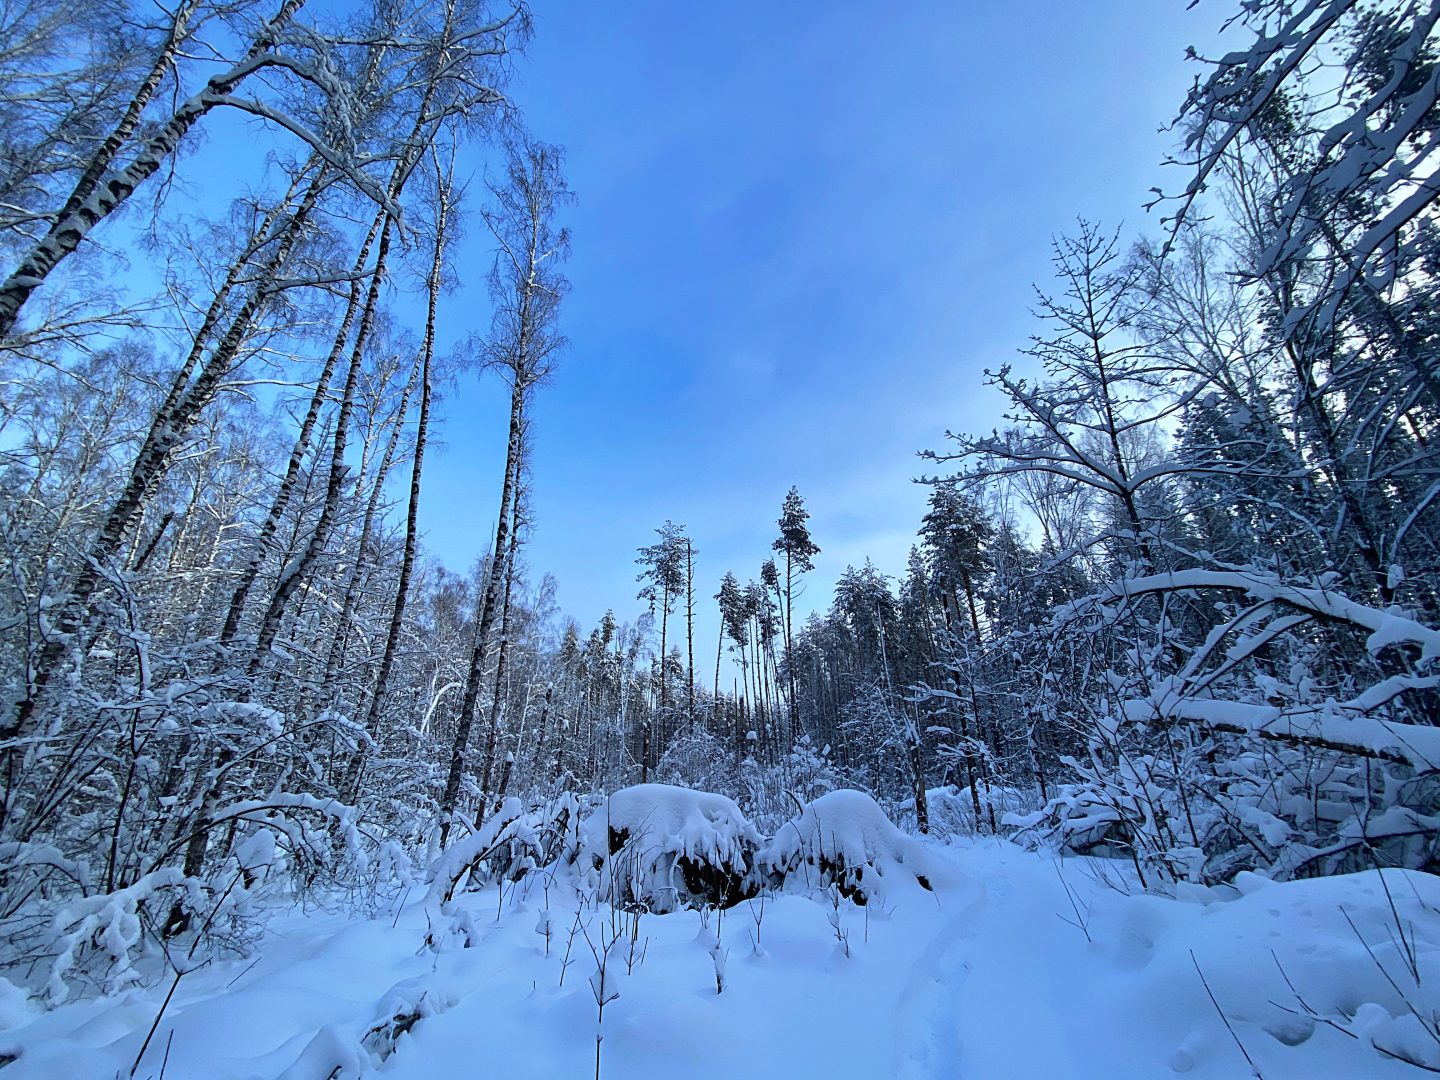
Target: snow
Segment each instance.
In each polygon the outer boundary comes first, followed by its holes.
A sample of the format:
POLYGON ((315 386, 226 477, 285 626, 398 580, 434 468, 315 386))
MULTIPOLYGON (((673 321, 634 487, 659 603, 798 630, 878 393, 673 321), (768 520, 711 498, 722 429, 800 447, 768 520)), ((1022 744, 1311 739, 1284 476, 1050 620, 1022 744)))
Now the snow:
POLYGON ((604 812, 588 819, 595 827, 604 826, 614 833, 626 833, 643 847, 670 853, 701 857, 718 862, 743 861, 745 852, 758 846, 761 838, 735 803, 726 796, 663 784, 642 784, 617 791, 607 799, 604 812))
POLYGON ((662 784, 640 784, 615 792, 583 823, 584 847, 596 867, 604 866, 605 876, 600 889, 610 896, 612 882, 623 900, 644 904, 652 912, 667 912, 682 906, 694 906, 704 893, 695 872, 703 867, 722 873, 728 880, 714 883, 717 889, 736 895, 745 890, 762 837, 733 801, 725 796, 662 784))
POLYGON ((15 985, 7 979, 0 977, 0 1032, 20 1026, 30 1020, 38 1011, 31 1003, 24 989, 15 985))
MULTIPOLYGON (((929 869, 922 845, 899 830, 870 796, 855 790, 840 790, 827 793, 805 805, 797 816, 780 828, 759 856, 759 864, 776 877, 793 878, 802 865, 816 868, 819 884, 837 883, 854 899, 862 903, 872 897, 884 897, 886 880, 893 880, 902 866, 911 880, 924 882, 929 869)), ((800 883, 809 883, 811 875, 801 873, 800 883)))
MULTIPOLYGON (((1440 1044, 1411 1013, 1440 1007, 1440 878, 1396 870, 1281 883, 1243 872, 1230 887, 1183 886, 1176 898, 1136 892, 1123 864, 1085 857, 1058 860, 997 840, 923 841, 886 830, 858 793, 835 793, 809 805, 796 821, 820 822, 847 855, 903 855, 926 863, 932 891, 905 875, 887 876, 887 903, 858 907, 824 890, 785 889, 723 912, 621 913, 544 873, 454 896, 476 931, 472 948, 422 949, 434 907, 416 896, 368 919, 340 909, 287 912, 272 919, 254 957, 207 964, 181 979, 134 1076, 190 1078, 428 1078, 470 1075, 482 1059, 487 1073, 513 1080, 594 1075, 596 962, 582 934, 601 947, 617 925, 606 973, 601 1076, 639 1080, 677 1077, 998 1077, 1095 1078, 1185 1075, 1212 1080, 1250 1075, 1237 1040, 1268 1080, 1410 1076, 1417 1071, 1379 1049, 1440 1065, 1440 1044), (636 962, 624 962, 634 925, 636 962)), ((0 983, 0 1055, 6 1080, 128 1075, 173 981, 159 979, 43 1011, 11 983, 0 983)), ((639 791, 620 800, 620 820, 643 803, 685 825, 711 801, 639 791)))

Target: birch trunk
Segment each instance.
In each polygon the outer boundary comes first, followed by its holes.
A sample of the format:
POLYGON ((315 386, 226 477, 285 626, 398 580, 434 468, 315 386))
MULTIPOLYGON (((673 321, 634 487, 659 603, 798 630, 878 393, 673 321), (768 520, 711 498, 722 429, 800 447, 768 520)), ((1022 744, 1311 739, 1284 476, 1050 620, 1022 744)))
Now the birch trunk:
POLYGON ((145 143, 129 166, 106 178, 102 178, 123 142, 134 131, 144 107, 180 47, 180 40, 167 47, 118 126, 111 134, 67 203, 43 238, 34 245, 0 287, 0 339, 10 335, 23 305, 61 261, 73 253, 99 223, 113 213, 173 155, 180 141, 203 116, 226 100, 241 82, 264 65, 263 60, 305 0, 284 0, 277 14, 260 30, 240 62, 208 80, 204 88, 185 101, 145 143))
POLYGON ((385 482, 394 464, 405 419, 419 375, 421 363, 417 357, 406 383, 391 432, 387 440, 368 498, 360 532, 355 544, 355 554, 344 592, 341 611, 335 636, 328 654, 321 683, 322 693, 330 687, 337 674, 348 644, 349 628, 358 604, 360 579, 367 563, 367 554, 378 513, 385 482))
MULTIPOLYGON (((26 733, 36 708, 74 635, 81 629, 88 602, 101 581, 102 570, 120 549, 127 533, 169 465, 170 456, 233 368, 254 321, 275 289, 269 283, 288 260, 323 189, 324 171, 316 174, 300 204, 283 222, 277 222, 270 256, 255 272, 247 295, 192 383, 191 374, 204 349, 199 336, 158 411, 133 464, 126 485, 92 542, 50 636, 37 659, 28 693, 17 705, 12 722, 0 731, 0 741, 12 740, 26 733)), ((200 332, 208 336, 219 322, 223 309, 218 296, 200 332)), ((232 291, 242 275, 235 273, 221 291, 232 291)), ((4 750, 7 776, 13 763, 13 749, 4 750)))
MULTIPOLYGON (((329 386, 353 324, 363 291, 363 280, 357 276, 351 283, 345 311, 320 374, 287 463, 286 471, 268 510, 259 532, 240 570, 240 578, 231 596, 220 638, 222 643, 229 643, 236 634, 251 590, 264 560, 273 547, 275 535, 294 494, 299 475, 321 410, 329 395, 329 386)), ((363 271, 373 242, 385 218, 383 211, 377 215, 352 267, 352 273, 358 275, 363 271)))
MULTIPOLYGON (((385 641, 364 721, 364 731, 373 738, 378 729, 378 722, 398 648, 418 546, 418 513, 432 393, 432 373, 439 293, 442 285, 443 258, 449 208, 449 177, 441 184, 437 207, 436 232, 430 271, 427 280, 427 311, 425 329, 420 351, 420 400, 415 445, 412 457, 410 492, 407 506, 405 540, 395 599, 385 641)), ((352 803, 358 799, 358 787, 364 760, 363 747, 356 747, 340 791, 352 803)))
POLYGON ((336 418, 327 488, 320 516, 298 561, 283 571, 260 623, 255 648, 246 671, 252 677, 257 674, 276 637, 289 600, 304 580, 325 547, 339 506, 346 469, 344 460, 357 379, 379 304, 379 293, 388 259, 392 222, 388 215, 381 228, 375 268, 371 276, 367 296, 352 349, 342 396, 336 418))
POLYGON ((510 504, 515 460, 519 456, 523 385, 517 380, 513 387, 506 464, 492 557, 458 720, 456 732, 452 745, 450 767, 440 806, 441 824, 439 843, 442 848, 447 843, 463 775, 465 758, 487 657, 489 635, 498 604, 501 573, 500 564, 508 547, 509 521, 507 512, 510 504))
POLYGON ((523 451, 515 462, 510 509, 509 545, 503 563, 504 586, 500 614, 497 655, 487 736, 481 776, 481 800, 487 799, 490 793, 490 782, 494 765, 499 732, 504 712, 504 682, 509 654, 509 622, 519 536, 519 507, 522 491, 523 451))

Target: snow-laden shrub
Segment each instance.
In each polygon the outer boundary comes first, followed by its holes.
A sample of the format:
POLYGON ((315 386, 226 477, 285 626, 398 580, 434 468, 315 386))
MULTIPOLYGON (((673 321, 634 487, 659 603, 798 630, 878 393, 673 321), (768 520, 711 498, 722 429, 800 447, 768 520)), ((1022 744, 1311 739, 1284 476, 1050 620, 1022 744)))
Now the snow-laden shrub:
POLYGON ((583 825, 585 850, 595 869, 601 871, 600 889, 616 906, 634 905, 659 914, 685 907, 727 907, 755 895, 754 859, 763 839, 729 797, 661 784, 643 784, 616 791, 592 812, 583 825))
POLYGON ((508 797, 477 831, 449 845, 431 864, 429 877, 431 882, 427 903, 441 909, 467 885, 479 887, 497 880, 519 881, 534 870, 577 861, 583 841, 580 826, 584 810, 580 800, 574 794, 566 793, 528 811, 517 797, 508 797))
POLYGON ((733 741, 719 738, 702 728, 680 732, 666 745, 653 774, 657 782, 734 796, 742 790, 738 766, 735 758, 733 741))
POLYGON ((1056 640, 1089 642, 1079 655, 1058 651, 1050 658, 1067 666, 1046 672, 1047 680, 1077 680, 1070 709, 1050 713, 1046 725, 1084 737, 1083 746, 1060 758, 1073 783, 1037 814, 1008 816, 1023 843, 1133 860, 1142 885, 1227 882, 1246 869, 1277 878, 1311 877, 1377 867, 1440 868, 1440 733, 1434 724, 1440 633, 1417 620, 1416 613, 1393 603, 1382 608, 1346 596, 1335 574, 1290 580, 1267 569, 1188 568, 1116 582, 1057 610, 1046 632, 1056 640), (1214 621, 1202 640, 1187 641, 1180 611, 1214 621))
MULTIPOLYGON (((44 990, 51 1004, 63 1003, 70 995, 72 980, 81 979, 107 993, 113 993, 141 978, 134 964, 143 942, 144 931, 141 915, 143 907, 185 885, 184 877, 176 870, 163 870, 147 876, 127 888, 72 901, 57 910, 51 923, 55 951, 44 990)), ((167 898, 160 904, 174 903, 167 898)))
POLYGON ((721 794, 733 799, 744 815, 762 832, 771 832, 789 818, 796 797, 804 801, 843 786, 868 787, 868 780, 858 773, 847 782, 831 759, 829 745, 817 749, 808 735, 801 735, 792 749, 778 760, 767 760, 755 753, 756 743, 747 739, 743 756, 736 758, 734 736, 719 737, 702 729, 680 733, 670 740, 654 771, 655 782, 721 794))
MULTIPOLYGON (((942 838, 973 834, 990 830, 990 820, 1000 821, 1005 815, 1017 813, 1034 804, 1039 798, 1016 788, 993 784, 980 784, 973 792, 970 786, 949 785, 928 789, 926 795, 930 832, 942 838), (975 817, 977 803, 980 809, 980 818, 975 817)), ((909 799, 902 806, 910 814, 914 814, 914 799, 909 799)))
POLYGON ((164 867, 109 890, 95 888, 54 850, 35 845, 0 845, 0 885, 21 885, 18 902, 0 917, 0 936, 12 976, 53 1005, 92 994, 113 994, 133 985, 152 983, 174 969, 175 957, 184 956, 191 967, 201 957, 247 953, 258 935, 264 909, 277 902, 290 903, 295 896, 293 827, 287 831, 257 824, 258 816, 240 828, 227 856, 207 877, 186 876, 179 867, 164 867), (35 871, 38 883, 33 883, 27 871, 35 871))
POLYGON ((1207 853, 1206 879, 1221 880, 1219 853, 1227 850, 1230 864, 1243 869, 1261 869, 1273 878, 1308 877, 1354 872, 1379 866, 1404 867, 1433 872, 1440 870, 1440 772, 1418 771, 1401 763, 1374 761, 1347 755, 1285 749, 1237 754, 1217 767, 1213 798, 1214 818, 1202 843, 1207 853))
POLYGON ((583 840, 581 824, 587 809, 584 800, 571 792, 562 792, 544 805, 540 810, 541 824, 538 834, 539 844, 537 863, 542 867, 549 867, 557 863, 574 864, 580 856, 583 840))
POLYGON ((1012 839, 1030 848, 1049 847, 1071 854, 1127 857, 1131 847, 1130 833, 1123 814, 1103 793, 1085 785, 1065 785, 1041 808, 1029 813, 1007 812, 1001 819, 1001 826, 1013 830, 1012 839))
POLYGON ((832 748, 827 744, 817 748, 808 734, 802 733, 786 757, 786 772, 789 780, 788 789, 794 792, 801 800, 809 801, 841 786, 840 772, 830 758, 832 748))
POLYGON ((1345 754, 1282 746, 1208 753, 1209 739, 1172 755, 1131 753, 1108 765, 1068 761, 1082 782, 1063 786, 1042 809, 1029 814, 1007 813, 1002 820, 1016 841, 1030 847, 1133 861, 1144 882, 1188 881, 1211 884, 1229 881, 1242 871, 1257 871, 1279 880, 1354 872, 1380 865, 1440 870, 1440 778, 1393 762, 1377 762, 1345 754))
POLYGON ((774 888, 797 879, 808 887, 834 887, 858 905, 885 896, 887 878, 909 878, 929 890, 929 872, 923 847, 896 827, 873 798, 861 791, 843 790, 828 793, 804 805, 798 815, 785 824, 759 854, 757 862, 762 878, 774 888))
POLYGON ((432 864, 430 871, 431 883, 427 902, 442 906, 450 901, 456 892, 473 875, 480 882, 510 873, 514 867, 518 851, 523 851, 532 838, 531 823, 525 821, 523 806, 517 798, 509 797, 476 831, 446 847, 432 864))

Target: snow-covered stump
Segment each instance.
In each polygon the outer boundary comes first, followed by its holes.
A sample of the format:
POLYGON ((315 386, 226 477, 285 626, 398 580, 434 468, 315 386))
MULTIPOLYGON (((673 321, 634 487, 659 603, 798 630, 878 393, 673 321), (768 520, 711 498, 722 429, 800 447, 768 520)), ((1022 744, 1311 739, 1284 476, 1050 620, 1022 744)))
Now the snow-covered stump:
POLYGON ((931 887, 925 852, 919 843, 899 830, 870 796, 852 789, 830 792, 803 806, 799 814, 780 828, 756 859, 759 872, 769 885, 777 888, 798 878, 806 887, 835 888, 840 895, 860 906, 884 897, 887 879, 911 879, 928 891, 931 887))
POLYGON ((687 907, 730 907, 756 895, 755 858, 763 839, 732 800, 720 795, 658 784, 643 784, 616 792, 584 823, 585 842, 596 869, 602 872, 601 891, 619 906, 637 906, 654 913, 665 913, 687 907))

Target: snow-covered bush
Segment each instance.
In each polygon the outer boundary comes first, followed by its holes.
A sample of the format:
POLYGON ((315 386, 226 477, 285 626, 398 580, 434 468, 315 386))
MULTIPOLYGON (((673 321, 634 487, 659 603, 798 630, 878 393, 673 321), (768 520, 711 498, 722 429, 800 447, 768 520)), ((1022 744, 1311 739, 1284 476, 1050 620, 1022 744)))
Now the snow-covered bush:
POLYGON ((1001 819, 1002 826, 1014 830, 1011 838, 1029 847, 1049 846, 1070 854, 1126 857, 1132 846, 1131 835, 1122 812, 1108 801, 1103 793, 1086 786, 1065 784, 1042 808, 1029 813, 1008 812, 1001 819))
POLYGON ((669 741, 655 768, 654 777, 657 782, 723 794, 738 794, 740 785, 733 745, 700 728, 678 734, 669 741))
POLYGON ((1207 739, 1181 759, 1189 766, 1176 771, 1168 755, 1131 754, 1104 768, 1070 762, 1083 782, 1062 786, 1043 808, 1031 813, 1006 813, 1003 822, 1018 843, 1070 853, 1133 860, 1143 880, 1220 883, 1250 869, 1278 879, 1354 872, 1383 865, 1432 870, 1440 866, 1440 788, 1436 774, 1344 755, 1280 746, 1213 753, 1214 763, 1206 762, 1207 739))
POLYGON ((1076 852, 1131 858, 1144 881, 1223 882, 1248 869, 1280 878, 1333 874, 1378 866, 1435 867, 1440 846, 1436 769, 1440 754, 1434 696, 1440 635, 1405 608, 1350 597, 1332 571, 1299 581, 1257 569, 1243 571, 1206 567, 1128 578, 1057 610, 1049 631, 1058 640, 1083 630, 1097 649, 1072 676, 1088 681, 1084 750, 1061 760, 1077 778, 1037 814, 1008 817, 1022 839, 1076 852), (1203 640, 1179 647, 1181 604, 1210 625, 1203 640))
POLYGON ((711 906, 728 907, 756 894, 753 867, 762 838, 732 800, 725 796, 659 784, 643 784, 616 791, 583 824, 585 848, 594 867, 602 872, 601 889, 616 905, 637 905, 654 912, 668 912, 683 907, 711 906))
POLYGON ((745 755, 737 759, 733 739, 719 737, 702 729, 678 734, 669 742, 653 774, 656 782, 721 794, 733 799, 744 815, 762 832, 771 832, 789 818, 796 798, 804 801, 843 786, 870 787, 863 771, 847 778, 831 759, 829 745, 817 749, 808 735, 801 734, 790 751, 773 759, 756 752, 756 743, 747 739, 745 755))
POLYGON ((804 805, 799 814, 781 828, 759 854, 757 864, 762 878, 774 888, 797 880, 807 887, 836 887, 842 895, 861 905, 885 895, 887 878, 909 878, 929 890, 928 869, 924 851, 918 842, 898 830, 871 796, 851 789, 830 792, 804 805))
MULTIPOLYGON (((988 822, 991 816, 998 820, 1034 805, 1038 798, 1017 788, 993 784, 962 787, 954 784, 928 789, 926 795, 930 832, 941 838, 974 834, 989 827, 988 822), (976 810, 978 804, 980 816, 978 820, 976 810)), ((911 798, 902 807, 913 814, 915 802, 911 798)))
MULTIPOLYGON (((59 908, 51 923, 54 952, 44 990, 50 1003, 58 1004, 69 998, 74 981, 86 983, 110 994, 141 978, 134 964, 143 945, 142 911, 146 903, 171 894, 185 883, 179 872, 171 870, 149 875, 127 888, 74 901, 59 908)), ((160 906, 175 902, 171 899, 163 899, 160 906)))
POLYGON ((564 793, 528 811, 518 797, 507 797, 478 830, 448 846, 430 865, 430 901, 443 907, 468 883, 478 887, 496 880, 518 881, 534 870, 576 862, 583 844, 580 825, 585 810, 581 800, 572 793, 564 793))
POLYGON ((446 905, 473 875, 478 884, 514 873, 522 867, 536 846, 533 823, 527 820, 522 804, 517 798, 509 797, 476 831, 445 848, 430 868, 431 885, 427 901, 440 906, 446 905))

